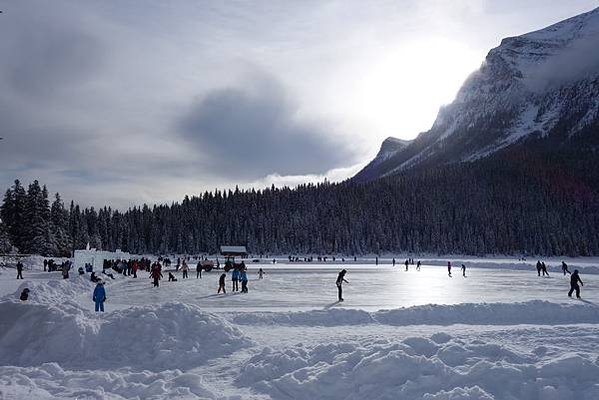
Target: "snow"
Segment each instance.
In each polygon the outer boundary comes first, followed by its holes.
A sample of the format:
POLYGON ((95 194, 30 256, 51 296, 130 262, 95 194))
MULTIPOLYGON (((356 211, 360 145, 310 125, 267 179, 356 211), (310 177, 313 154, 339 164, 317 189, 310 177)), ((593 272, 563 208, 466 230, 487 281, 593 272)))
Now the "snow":
MULTIPOLYGON (((568 298, 569 277, 552 272, 550 278, 538 277, 533 265, 537 261, 518 262, 508 258, 480 259, 453 256, 454 264, 468 263, 467 279, 454 267, 454 277, 448 278, 444 259, 429 257, 418 273, 412 265, 407 273, 400 261, 394 269, 387 257, 378 260, 385 265, 375 266, 371 259, 354 263, 300 264, 250 264, 249 294, 215 295, 220 270, 203 274, 203 279, 191 279, 160 283, 160 288, 153 288, 144 271, 135 279, 117 274, 106 282, 107 300, 105 313, 94 313, 91 295, 94 286, 87 275, 61 279, 61 273, 43 273, 35 262, 22 281, 16 281, 12 269, 0 270, 0 399, 76 399, 459 399, 599 399, 599 278, 596 259, 567 260, 571 269, 581 269, 583 301, 568 298), (335 277, 341 267, 348 268, 343 304, 336 302, 335 277), (23 287, 31 288, 30 299, 26 304, 16 300, 23 287), (265 278, 258 281, 256 271, 261 266, 266 272, 265 278)), ((559 260, 547 261, 553 271, 558 268, 559 260)))

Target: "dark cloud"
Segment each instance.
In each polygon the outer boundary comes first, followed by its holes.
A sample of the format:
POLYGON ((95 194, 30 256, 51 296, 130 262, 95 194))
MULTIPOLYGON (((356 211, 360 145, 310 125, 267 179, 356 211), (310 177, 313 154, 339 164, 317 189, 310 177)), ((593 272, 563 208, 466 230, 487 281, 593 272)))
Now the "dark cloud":
POLYGON ((225 176, 248 178, 258 178, 269 174, 296 175, 323 173, 333 168, 352 165, 355 161, 354 153, 350 147, 336 140, 326 126, 306 119, 299 115, 299 109, 282 87, 272 78, 262 76, 242 87, 213 90, 193 105, 190 111, 181 119, 180 128, 185 138, 194 146, 209 156, 213 169, 225 176))
POLYGON ((69 18, 69 15, 55 15, 47 18, 39 17, 40 9, 25 3, 22 7, 15 7, 3 16, 1 33, 6 33, 3 37, 3 44, 0 48, 6 56, 0 58, 0 68, 5 84, 19 95, 33 97, 56 95, 62 89, 67 89, 84 83, 101 67, 105 54, 104 47, 98 37, 90 33, 75 19, 69 18))

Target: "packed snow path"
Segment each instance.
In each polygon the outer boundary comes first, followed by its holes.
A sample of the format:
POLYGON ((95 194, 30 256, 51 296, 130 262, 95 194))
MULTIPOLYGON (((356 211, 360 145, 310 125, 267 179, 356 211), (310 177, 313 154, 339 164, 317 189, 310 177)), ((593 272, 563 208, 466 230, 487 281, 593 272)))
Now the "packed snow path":
POLYGON ((348 268, 345 303, 336 303, 335 279, 341 265, 283 266, 262 265, 266 272, 264 280, 257 280, 257 266, 251 264, 249 294, 230 294, 231 281, 227 280, 227 295, 215 295, 220 270, 202 274, 204 279, 196 279, 194 270, 186 281, 177 273, 178 282, 162 281, 160 288, 153 288, 144 271, 136 279, 115 274, 116 279, 106 281, 107 313, 93 313, 89 275, 62 280, 60 274, 25 270, 25 281, 16 281, 11 270, 0 270, 0 394, 0 398, 143 399, 444 399, 448 400, 531 399, 589 400, 599 398, 599 275, 583 274, 583 301, 568 298, 569 276, 551 272, 551 278, 539 278, 533 268, 527 271, 503 269, 498 262, 495 269, 469 268, 465 279, 455 266, 449 279, 445 266, 423 266, 420 272, 403 267, 359 265, 348 268), (27 286, 32 290, 28 304, 16 300, 20 288, 27 286))

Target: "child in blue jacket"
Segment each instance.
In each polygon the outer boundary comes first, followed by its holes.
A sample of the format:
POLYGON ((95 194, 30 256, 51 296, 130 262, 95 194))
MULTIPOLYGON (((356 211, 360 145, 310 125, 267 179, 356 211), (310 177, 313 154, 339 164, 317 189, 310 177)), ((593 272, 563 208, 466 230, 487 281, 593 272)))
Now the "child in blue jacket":
POLYGON ((104 312, 104 302, 106 299, 106 293, 104 288, 104 284, 102 280, 99 280, 94 290, 93 294, 93 298, 92 298, 95 303, 95 311, 97 312, 99 311, 104 312))

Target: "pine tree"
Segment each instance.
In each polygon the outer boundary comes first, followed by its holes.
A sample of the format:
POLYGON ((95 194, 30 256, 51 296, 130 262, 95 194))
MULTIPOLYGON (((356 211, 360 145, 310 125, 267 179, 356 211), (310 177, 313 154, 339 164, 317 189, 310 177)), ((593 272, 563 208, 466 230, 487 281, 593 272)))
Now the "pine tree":
POLYGON ((27 229, 25 232, 25 246, 27 252, 35 254, 48 255, 52 255, 57 252, 56 243, 50 228, 50 212, 48 200, 48 193, 46 187, 41 188, 38 181, 36 180, 28 186, 25 219, 27 229))
POLYGON ((51 205, 50 214, 51 228, 56 244, 56 256, 66 256, 70 255, 71 249, 71 239, 68 232, 69 230, 69 217, 59 194, 60 193, 55 193, 55 199, 51 205))

